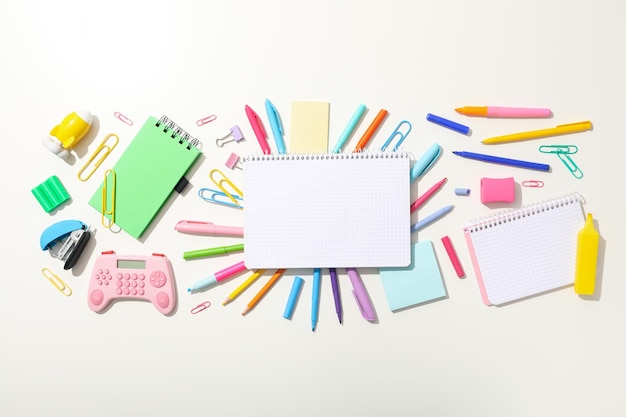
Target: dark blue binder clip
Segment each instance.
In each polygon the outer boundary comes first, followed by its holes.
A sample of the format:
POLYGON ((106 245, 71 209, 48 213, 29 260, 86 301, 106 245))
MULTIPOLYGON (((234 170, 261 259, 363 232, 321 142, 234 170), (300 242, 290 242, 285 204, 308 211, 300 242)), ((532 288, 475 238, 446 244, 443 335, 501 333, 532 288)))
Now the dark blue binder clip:
POLYGON ((45 229, 40 238, 40 245, 42 250, 48 250, 53 257, 64 261, 64 269, 67 270, 72 268, 78 260, 90 238, 91 234, 86 224, 76 220, 66 220, 54 224, 45 229))

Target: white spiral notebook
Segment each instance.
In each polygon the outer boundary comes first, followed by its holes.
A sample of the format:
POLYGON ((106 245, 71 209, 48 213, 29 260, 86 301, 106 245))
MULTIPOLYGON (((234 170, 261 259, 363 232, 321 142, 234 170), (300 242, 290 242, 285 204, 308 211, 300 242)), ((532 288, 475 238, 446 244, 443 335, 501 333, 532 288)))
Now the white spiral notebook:
POLYGON ((399 152, 366 152, 346 154, 311 154, 253 155, 244 159, 244 259, 248 269, 339 267, 406 267, 411 261, 410 210, 410 159, 408 154, 399 152))
POLYGON ((483 301, 486 305, 500 305, 567 286, 574 283, 577 237, 578 231, 582 228, 585 222, 581 196, 577 194, 568 195, 506 211, 484 218, 463 227, 464 232, 483 301))

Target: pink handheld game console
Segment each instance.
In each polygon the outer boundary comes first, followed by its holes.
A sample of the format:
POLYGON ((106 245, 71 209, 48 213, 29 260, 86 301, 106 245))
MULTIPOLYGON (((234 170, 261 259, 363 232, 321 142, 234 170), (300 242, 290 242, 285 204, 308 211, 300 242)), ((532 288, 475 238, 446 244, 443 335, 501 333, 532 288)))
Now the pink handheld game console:
POLYGON ((173 272, 170 262, 166 256, 162 254, 154 253, 150 256, 140 256, 116 255, 114 251, 104 251, 96 261, 88 289, 88 305, 94 312, 101 312, 114 300, 120 299, 139 300, 148 300, 162 313, 167 315, 173 312, 176 306, 176 290, 173 272))

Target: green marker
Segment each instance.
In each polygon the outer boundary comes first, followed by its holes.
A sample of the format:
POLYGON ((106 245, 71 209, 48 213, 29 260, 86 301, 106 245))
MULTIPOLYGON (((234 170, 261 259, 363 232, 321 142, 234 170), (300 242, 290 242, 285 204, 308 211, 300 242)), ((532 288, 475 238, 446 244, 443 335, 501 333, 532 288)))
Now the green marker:
POLYGON ((183 259, 192 259, 202 257, 220 255, 225 254, 231 252, 242 251, 245 245, 242 244, 235 244, 237 245, 223 246, 210 248, 192 251, 188 251, 183 253, 183 259))

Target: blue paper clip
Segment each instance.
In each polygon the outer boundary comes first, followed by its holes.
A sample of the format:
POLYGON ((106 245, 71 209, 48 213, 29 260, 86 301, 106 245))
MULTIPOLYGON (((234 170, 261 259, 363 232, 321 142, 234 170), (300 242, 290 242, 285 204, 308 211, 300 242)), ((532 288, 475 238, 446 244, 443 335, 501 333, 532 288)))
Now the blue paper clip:
POLYGON ((203 199, 204 201, 238 209, 243 209, 243 206, 236 202, 244 200, 240 196, 226 193, 221 191, 215 190, 208 188, 201 188, 198 192, 199 197, 203 199), (203 195, 208 192, 213 193, 209 196, 203 195), (230 202, 234 199, 235 203, 230 202))
POLYGON ((399 123, 394 131, 381 148, 383 152, 390 144, 395 137, 400 136, 396 144, 393 148, 393 151, 396 151, 399 146, 400 146, 412 129, 412 124, 408 121, 404 120, 399 123), (400 131, 400 127, 404 124, 408 125, 408 130, 404 133, 400 131))

